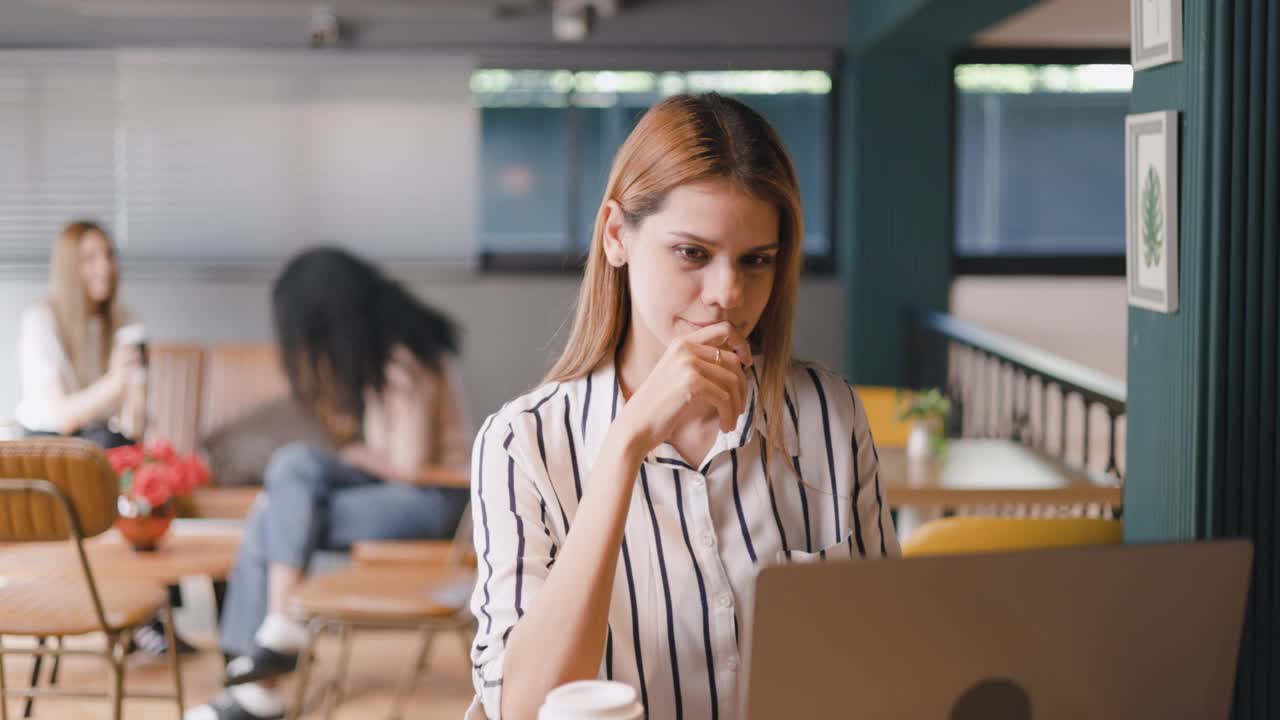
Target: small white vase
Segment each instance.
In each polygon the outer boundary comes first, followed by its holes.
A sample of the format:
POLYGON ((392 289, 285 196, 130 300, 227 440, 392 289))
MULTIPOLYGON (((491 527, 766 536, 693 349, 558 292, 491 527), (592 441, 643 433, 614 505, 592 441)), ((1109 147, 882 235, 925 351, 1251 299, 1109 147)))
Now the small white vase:
POLYGON ((906 454, 909 459, 918 460, 927 460, 933 457, 931 423, 925 420, 918 419, 911 422, 906 445, 906 454))

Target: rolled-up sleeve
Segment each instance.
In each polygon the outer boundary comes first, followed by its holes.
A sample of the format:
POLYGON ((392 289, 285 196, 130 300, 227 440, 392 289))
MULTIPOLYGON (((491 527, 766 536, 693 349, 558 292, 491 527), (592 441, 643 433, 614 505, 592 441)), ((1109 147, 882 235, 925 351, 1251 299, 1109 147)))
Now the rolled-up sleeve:
MULTIPOLYGON (((472 510, 474 525, 474 545, 477 552, 479 577, 471 600, 471 609, 479 624, 472 648, 473 680, 477 702, 491 720, 499 719, 507 640, 513 628, 534 601, 553 564, 558 547, 555 531, 547 521, 546 504, 533 476, 525 471, 518 430, 500 414, 489 418, 473 447, 471 474, 472 510)), ((475 717, 474 707, 468 717, 475 717)))
POLYGON ((72 388, 65 387, 60 375, 60 369, 69 365, 57 335, 56 324, 52 310, 45 304, 38 304, 25 309, 19 322, 18 345, 18 366, 22 398, 15 413, 17 421, 30 430, 61 431, 66 420, 65 414, 59 412, 57 400, 72 388))

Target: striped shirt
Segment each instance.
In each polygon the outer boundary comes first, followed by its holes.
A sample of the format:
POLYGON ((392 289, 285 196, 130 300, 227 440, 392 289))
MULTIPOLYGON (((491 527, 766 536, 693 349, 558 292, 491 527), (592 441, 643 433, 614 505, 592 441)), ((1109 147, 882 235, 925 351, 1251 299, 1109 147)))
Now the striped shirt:
MULTIPOLYGON (((695 467, 664 442, 644 459, 635 482, 611 596, 606 645, 599 676, 633 685, 651 718, 735 718, 741 665, 741 610, 751 607, 755 575, 760 565, 783 562, 898 555, 899 548, 878 474, 878 460, 862 405, 845 380, 816 366, 795 362, 787 379, 783 448, 765 443, 767 423, 774 422, 757 402, 758 374, 749 375, 749 404, 732 432, 720 432, 707 456, 695 467)), ((624 402, 612 363, 580 379, 541 387, 507 404, 485 422, 472 451, 472 507, 479 572, 471 606, 479 625, 472 651, 473 681, 477 694, 467 717, 499 718, 506 643, 513 626, 534 603, 574 522, 580 498, 590 485, 595 457, 624 402)))

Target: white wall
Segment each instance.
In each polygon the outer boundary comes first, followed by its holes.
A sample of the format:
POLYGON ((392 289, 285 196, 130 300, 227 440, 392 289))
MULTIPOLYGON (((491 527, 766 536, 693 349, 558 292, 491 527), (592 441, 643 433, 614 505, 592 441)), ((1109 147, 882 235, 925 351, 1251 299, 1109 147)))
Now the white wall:
MULTIPOLYGON (((1127 377, 1127 298, 1124 278, 1034 277, 970 277, 957 278, 952 285, 952 315, 1023 341, 1123 380, 1127 377)), ((1109 438, 1105 410, 1095 406, 1090 415, 1089 466, 1100 470, 1106 467, 1109 438)), ((1078 457, 1083 439, 1081 409, 1073 403, 1068 408, 1067 454, 1072 458, 1078 457)), ((1117 462, 1124 469, 1127 427, 1122 420, 1117 431, 1117 462)), ((1049 438, 1056 437, 1055 413, 1051 411, 1049 438)))
POLYGON ((958 277, 953 284, 951 298, 952 315, 1013 337, 1121 379, 1126 379, 1127 298, 1123 278, 1037 277, 958 277))
MULTIPOLYGON (((576 275, 546 277, 467 274, 418 279, 409 284, 425 301, 452 315, 464 332, 462 372, 473 420, 478 422, 507 400, 536 384, 565 339, 578 284, 576 275)), ((270 340, 269 279, 235 281, 198 279, 170 274, 124 279, 123 300, 144 319, 155 341, 191 341, 203 343, 270 340)), ((842 366, 843 315, 838 280, 831 277, 805 277, 800 295, 796 333, 797 355, 837 369, 842 366)), ((43 273, 31 273, 29 277, 0 278, 0 348, 8 348, 0 354, 0 418, 10 416, 19 396, 16 355, 17 320, 23 307, 44 295, 46 285, 43 273)))
MULTIPOLYGON (((416 279, 409 283, 424 300, 451 314, 464 330, 463 374, 474 418, 478 420, 538 380, 564 339, 579 280, 575 277, 466 274, 416 279)), ((1123 281, 1118 278, 1019 278, 961 277, 953 284, 952 305, 954 315, 1028 342, 1120 378, 1125 378, 1127 314, 1123 281)), ((271 338, 267 279, 211 280, 171 274, 126 278, 123 294, 126 303, 142 315, 156 340, 205 342, 267 341, 271 338)), ((831 276, 806 276, 802 282, 796 329, 797 355, 842 369, 843 301, 838 278, 831 276)), ((43 272, 31 272, 22 277, 0 277, 0 347, 8 349, 0 353, 0 417, 8 417, 18 400, 16 349, 17 318, 22 308, 46 292, 43 272)))

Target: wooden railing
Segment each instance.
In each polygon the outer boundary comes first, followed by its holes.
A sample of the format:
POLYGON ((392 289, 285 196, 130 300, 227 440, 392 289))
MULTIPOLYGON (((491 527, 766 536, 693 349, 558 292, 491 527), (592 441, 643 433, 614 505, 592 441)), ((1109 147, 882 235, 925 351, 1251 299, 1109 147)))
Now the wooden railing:
POLYGON ((997 437, 1017 440, 1087 469, 1100 471, 1124 480, 1123 433, 1126 416, 1126 383, 1028 344, 938 312, 915 315, 909 336, 910 381, 914 385, 942 385, 953 404, 949 432, 962 437, 997 437))

